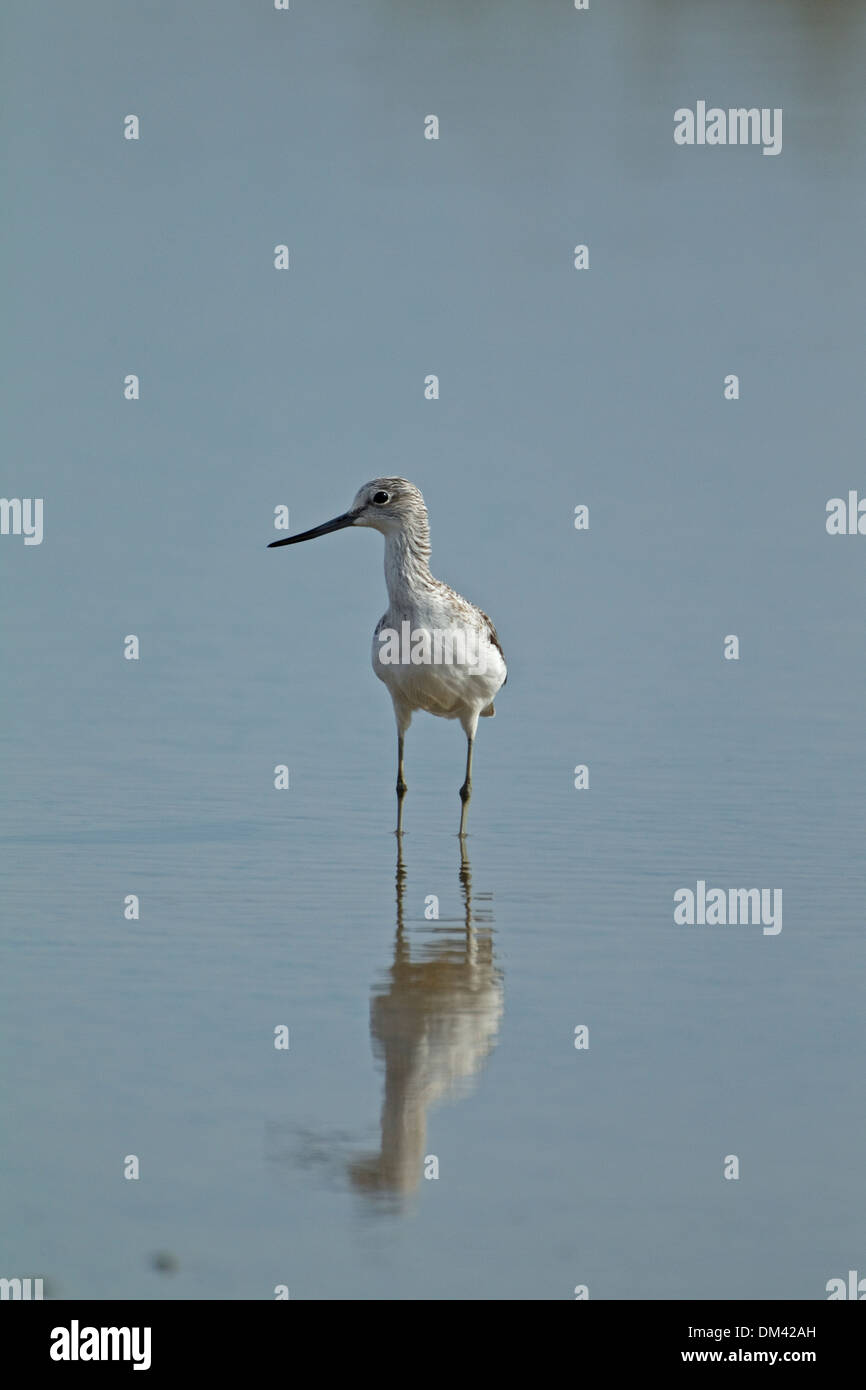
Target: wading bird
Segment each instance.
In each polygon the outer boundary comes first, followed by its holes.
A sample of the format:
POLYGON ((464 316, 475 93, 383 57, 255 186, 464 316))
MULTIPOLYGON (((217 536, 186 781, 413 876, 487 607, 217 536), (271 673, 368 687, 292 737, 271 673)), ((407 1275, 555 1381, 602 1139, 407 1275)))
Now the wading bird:
POLYGON ((347 512, 313 529, 272 542, 269 549, 299 543, 351 526, 372 527, 385 536, 385 575, 390 604, 374 632, 372 659, 374 673, 386 684, 392 699, 398 732, 397 833, 402 833, 403 803, 407 788, 404 775, 404 739, 414 711, 421 710, 443 718, 459 720, 468 740, 465 779, 460 789, 461 807, 459 835, 464 836, 467 810, 471 794, 473 746, 479 717, 494 716, 494 697, 506 681, 506 665, 497 634, 490 617, 432 576, 429 566, 430 546, 427 510, 419 488, 401 478, 378 478, 362 486, 347 512))

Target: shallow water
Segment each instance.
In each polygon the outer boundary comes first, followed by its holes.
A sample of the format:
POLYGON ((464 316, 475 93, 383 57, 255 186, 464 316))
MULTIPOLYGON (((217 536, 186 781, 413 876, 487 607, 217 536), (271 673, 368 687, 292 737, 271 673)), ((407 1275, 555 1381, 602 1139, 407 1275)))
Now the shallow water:
POLYGON ((56 1296, 134 1298, 291 1298, 566 1299, 583 1283, 593 1298, 824 1298, 827 1279, 864 1265, 862 1111, 864 675, 861 538, 826 535, 825 502, 862 484, 864 15, 857 5, 600 6, 383 4, 268 9, 32 6, 3 21, 15 181, 4 408, 10 445, 5 494, 45 497, 44 544, 3 536, 3 1018, 8 1126, 1 1142, 5 1277, 44 1276, 56 1296), (458 726, 418 715, 407 740, 406 832, 399 864, 394 825, 395 740, 388 698, 368 667, 371 632, 385 606, 380 537, 352 532, 268 554, 273 506, 286 502, 298 530, 340 513, 365 479, 395 472, 416 481, 430 506, 434 570, 494 616, 510 663, 509 683, 479 731, 466 863, 456 840, 464 751, 458 726), (784 108, 784 152, 675 147, 672 111, 699 100, 784 108), (676 926, 673 894, 697 884, 783 889, 784 928, 676 926), (119 138, 125 113, 141 114, 140 143, 119 138), (287 241, 292 271, 271 270, 272 246, 287 241), (122 400, 125 373, 141 373, 142 400, 122 400), (586 241, 592 269, 572 271, 572 246, 586 241), (439 143, 421 138, 428 111, 441 118, 439 143), (722 397, 727 372, 741 376, 740 401, 722 397), (141 660, 123 660, 125 635, 140 636, 141 660), (273 767, 290 766, 291 789, 274 791, 273 767), (125 895, 140 895, 140 921, 124 920, 125 895), (440 400, 422 397, 429 372, 441 375, 440 400), (729 633, 740 636, 740 661, 721 658, 729 633), (577 504, 590 505, 590 530, 573 529, 577 504), (574 790, 575 765, 589 766, 589 790, 574 790))

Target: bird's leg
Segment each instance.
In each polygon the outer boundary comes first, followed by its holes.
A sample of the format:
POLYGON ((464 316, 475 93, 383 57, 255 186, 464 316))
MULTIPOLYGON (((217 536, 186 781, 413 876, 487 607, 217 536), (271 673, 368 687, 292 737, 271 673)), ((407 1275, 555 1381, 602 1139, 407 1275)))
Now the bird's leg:
POLYGON ((467 735, 467 754, 466 773, 464 782, 460 789, 460 796, 462 804, 459 833, 461 837, 465 834, 465 824, 468 805, 471 796, 472 782, 471 778, 472 770, 472 762, 474 739, 472 735, 467 735))
POLYGON ((402 836, 403 804, 407 788, 404 776, 404 731, 398 731, 398 769, 396 789, 398 805, 398 813, 397 834, 402 836))

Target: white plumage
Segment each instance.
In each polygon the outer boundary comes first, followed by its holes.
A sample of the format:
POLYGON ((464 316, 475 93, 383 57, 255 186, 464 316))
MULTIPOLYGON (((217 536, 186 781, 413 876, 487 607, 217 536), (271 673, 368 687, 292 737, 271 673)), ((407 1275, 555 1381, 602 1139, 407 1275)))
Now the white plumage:
POLYGON ((404 737, 416 709, 460 722, 467 737, 466 777, 460 791, 462 805, 459 834, 464 835, 467 806, 470 799, 473 745, 479 717, 494 715, 494 697, 507 679, 506 664, 491 618, 432 575, 429 566, 430 546, 427 510, 420 490, 403 478, 378 478, 361 487, 348 512, 319 527, 272 543, 272 548, 297 543, 352 525, 375 528, 385 536, 385 574, 390 604, 373 634, 372 667, 391 693, 398 730, 398 834, 402 829, 403 800, 406 790, 403 762, 404 737))

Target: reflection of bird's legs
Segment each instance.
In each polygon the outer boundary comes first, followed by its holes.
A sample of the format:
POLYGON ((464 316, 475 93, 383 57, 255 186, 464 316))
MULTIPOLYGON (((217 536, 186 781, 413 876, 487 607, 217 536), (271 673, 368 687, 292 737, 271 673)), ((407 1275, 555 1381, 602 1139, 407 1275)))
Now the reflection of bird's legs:
POLYGON ((472 919, 471 874, 471 866, 466 849, 465 838, 460 836, 461 865, 459 875, 464 906, 465 936, 465 946, 467 962, 475 959, 477 950, 476 937, 472 919))

